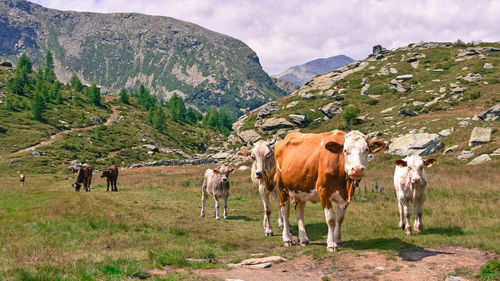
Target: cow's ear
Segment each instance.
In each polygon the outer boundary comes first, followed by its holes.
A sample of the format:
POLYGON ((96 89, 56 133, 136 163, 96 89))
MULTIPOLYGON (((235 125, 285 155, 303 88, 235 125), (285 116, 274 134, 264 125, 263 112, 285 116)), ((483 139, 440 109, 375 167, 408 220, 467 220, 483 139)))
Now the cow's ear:
POLYGON ((234 168, 230 168, 232 169, 229 169, 230 174, 234 173, 235 169, 234 168))
POLYGON ((436 159, 427 159, 425 160, 424 161, 424 165, 427 167, 431 167, 436 163, 436 159))
POLYGON ((332 141, 325 143, 325 148, 331 152, 336 153, 341 153, 343 149, 343 146, 340 144, 336 142, 332 141))
POLYGON ((213 172, 215 175, 219 175, 220 173, 220 171, 219 171, 215 169, 214 168, 213 172))
POLYGON ((396 163, 395 164, 402 168, 407 166, 407 162, 403 160, 398 160, 394 162, 396 163))
POLYGON ((373 140, 369 142, 369 147, 372 154, 382 151, 386 146, 385 142, 384 142, 380 140, 373 140))

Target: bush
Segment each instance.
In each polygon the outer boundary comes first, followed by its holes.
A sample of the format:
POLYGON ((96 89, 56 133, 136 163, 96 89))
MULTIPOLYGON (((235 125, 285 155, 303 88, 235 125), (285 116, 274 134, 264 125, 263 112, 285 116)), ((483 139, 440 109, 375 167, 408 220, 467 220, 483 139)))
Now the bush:
POLYGON ((361 120, 359 118, 358 120, 359 109, 352 107, 348 107, 346 108, 345 108, 342 114, 342 117, 345 123, 345 127, 349 129, 350 129, 352 125, 360 124, 361 120))
POLYGON ((500 276, 500 260, 494 260, 487 264, 481 271, 481 281, 494 280, 498 280, 500 276))

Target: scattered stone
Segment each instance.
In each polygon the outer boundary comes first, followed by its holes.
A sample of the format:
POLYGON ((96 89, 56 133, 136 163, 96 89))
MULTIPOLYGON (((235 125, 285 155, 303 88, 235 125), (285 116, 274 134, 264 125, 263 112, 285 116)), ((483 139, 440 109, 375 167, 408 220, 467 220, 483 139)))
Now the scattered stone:
POLYGON ((311 100, 316 98, 315 95, 314 95, 310 93, 300 93, 299 96, 303 99, 307 100, 311 100))
POLYGON ((153 151, 149 151, 146 153, 150 156, 151 156, 155 153, 153 151))
POLYGON ((367 94, 370 87, 370 84, 366 84, 366 85, 362 87, 361 92, 362 95, 366 95, 367 94))
POLYGON ((236 133, 243 143, 244 144, 248 144, 252 145, 257 141, 261 139, 261 137, 256 131, 252 129, 252 130, 241 131, 236 133))
POLYGON ((296 106, 299 102, 300 101, 293 101, 286 105, 286 109, 292 108, 296 106))
POLYGON ((447 275, 445 281, 466 281, 468 280, 462 277, 450 275, 447 275))
POLYGON ((435 72, 442 72, 445 70, 443 69, 435 69, 431 71, 435 72))
POLYGON ((392 141, 389 147, 389 153, 399 155, 405 156, 415 154, 422 156, 428 155, 441 149, 443 145, 439 138, 439 134, 418 133, 416 134, 408 134, 392 140, 392 141))
POLYGON ((446 92, 446 88, 447 87, 444 86, 440 87, 439 92, 441 93, 445 93, 446 92))
POLYGON ((422 53, 408 53, 405 55, 409 57, 405 60, 410 63, 418 61, 420 59, 426 58, 426 55, 422 53))
POLYGON ((419 61, 413 61, 415 62, 411 62, 411 64, 410 64, 412 68, 417 69, 419 65, 419 61))
POLYGON ((449 129, 445 129, 443 130, 438 133, 440 136, 445 137, 451 135, 452 131, 449 129))
POLYGON ((384 76, 389 75, 389 71, 384 65, 379 71, 377 74, 377 75, 382 76, 384 76))
POLYGON ((483 67, 483 68, 488 69, 492 69, 493 67, 492 63, 485 63, 483 67))
POLYGON ((454 146, 449 147, 444 150, 443 155, 445 155, 453 152, 460 146, 456 145, 452 145, 454 146))
POLYGON ((277 262, 286 261, 286 259, 280 256, 267 256, 269 257, 255 258, 251 258, 240 262, 241 265, 252 265, 264 263, 272 263, 277 262))
POLYGON ((413 76, 412 74, 406 74, 404 75, 400 75, 395 78, 395 80, 403 82, 408 80, 414 77, 413 76))
POLYGON ((90 122, 94 125, 100 125, 104 123, 105 122, 101 119, 102 118, 96 115, 94 115, 90 117, 90 122))
POLYGON ((241 166, 237 169, 240 171, 245 171, 249 169, 249 167, 247 166, 241 166))
POLYGON ((297 124, 300 126, 306 126, 309 122, 309 121, 306 116, 307 115, 301 114, 290 114, 289 117, 292 122, 297 124))
POLYGON ((490 154, 490 156, 500 156, 500 148, 497 149, 490 154))
POLYGON ((458 155, 457 159, 460 160, 466 160, 474 156, 475 153, 472 151, 462 151, 460 155, 458 155))
POLYGON ((379 131, 375 131, 368 133, 366 136, 367 139, 371 139, 377 137, 377 136, 381 136, 383 134, 379 131))
POLYGON ((32 151, 32 156, 37 157, 39 157, 41 155, 40 152, 39 152, 35 150, 32 151))
POLYGON ((493 121, 500 120, 500 103, 499 103, 494 106, 486 111, 478 115, 479 118, 484 121, 493 121))
POLYGON ((331 97, 340 93, 338 91, 334 89, 332 89, 325 91, 323 94, 327 97, 331 97))
POLYGON ((463 127, 467 126, 471 124, 469 120, 467 119, 462 120, 460 123, 459 121, 459 126, 463 127))
POLYGON ((217 153, 211 156, 213 157, 213 158, 218 160, 225 159, 229 158, 230 156, 230 154, 226 152, 220 152, 218 153, 217 153))
POLYGON ((278 103, 274 102, 270 102, 262 106, 262 107, 258 114, 257 119, 261 119, 269 116, 273 113, 279 110, 279 106, 278 103))
POLYGON ((464 77, 461 79, 466 81, 469 82, 474 82, 480 79, 481 79, 481 75, 477 73, 470 73, 468 74, 464 77))
POLYGON ((398 116, 409 117, 417 116, 419 115, 418 113, 407 108, 404 109, 399 112, 398 111, 398 116))
POLYGON ((419 101, 415 101, 411 104, 413 104, 413 106, 423 106, 427 103, 419 101))
POLYGON ((375 267, 376 270, 382 270, 380 271, 384 270, 384 267, 380 266, 375 267))
POLYGON ((490 128, 486 128, 476 127, 472 130, 469 141, 469 146, 474 146, 490 142, 491 135, 492 129, 490 128))
POLYGON ((395 68, 391 67, 389 71, 391 74, 397 74, 398 72, 399 71, 395 68))
POLYGON ((379 113, 384 114, 391 112, 394 108, 394 106, 383 110, 379 113))
POLYGON ((367 77, 363 77, 362 80, 361 84, 364 85, 366 85, 368 83, 369 79, 367 77))
POLYGON ((327 116, 327 117, 331 119, 332 118, 339 113, 342 112, 342 109, 339 103, 333 102, 332 102, 320 108, 320 111, 327 116))
POLYGON ((389 82, 388 87, 392 89, 396 89, 399 92, 406 92, 406 90, 399 80, 393 79, 389 82))
POLYGON ((483 154, 475 158, 470 162, 466 165, 474 165, 481 164, 492 161, 491 157, 487 154, 483 154))
POLYGON ((456 88, 451 89, 452 95, 463 94, 463 93, 465 89, 460 87, 456 87, 456 88))

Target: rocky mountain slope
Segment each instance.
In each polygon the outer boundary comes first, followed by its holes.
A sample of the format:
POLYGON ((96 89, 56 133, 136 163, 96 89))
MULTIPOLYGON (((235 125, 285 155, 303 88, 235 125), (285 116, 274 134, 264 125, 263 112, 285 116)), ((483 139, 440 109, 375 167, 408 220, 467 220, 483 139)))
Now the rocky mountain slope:
POLYGON ((233 126, 235 133, 229 137, 234 147, 247 146, 262 138, 284 137, 289 131, 322 132, 337 129, 349 130, 356 129, 368 134, 369 138, 377 137, 387 141, 389 145, 386 153, 376 157, 383 160, 394 159, 412 153, 438 158, 440 164, 491 162, 494 166, 500 164, 500 43, 467 44, 458 43, 418 43, 388 51, 382 48, 374 48, 374 54, 363 60, 354 62, 331 72, 313 78, 292 95, 267 104, 241 117, 233 126))
POLYGON ((46 8, 24 0, 0 0, 0 59, 10 60, 16 64, 20 53, 26 52, 36 65, 44 62, 43 54, 50 50, 54 56, 57 77, 66 83, 74 72, 87 84, 95 82, 107 91, 117 91, 123 87, 136 88, 143 83, 155 93, 168 99, 174 92, 181 96, 189 103, 205 110, 210 106, 223 106, 236 114, 245 109, 252 109, 285 94, 262 69, 257 54, 242 42, 231 37, 214 32, 193 24, 171 18, 131 13, 104 14, 55 10, 46 8))
POLYGON ((327 58, 322 58, 310 61, 304 64, 291 67, 285 71, 272 77, 282 80, 290 81, 300 87, 301 86, 310 79, 315 76, 329 72, 354 61, 353 59, 347 56, 343 55, 340 55, 331 57, 327 58))

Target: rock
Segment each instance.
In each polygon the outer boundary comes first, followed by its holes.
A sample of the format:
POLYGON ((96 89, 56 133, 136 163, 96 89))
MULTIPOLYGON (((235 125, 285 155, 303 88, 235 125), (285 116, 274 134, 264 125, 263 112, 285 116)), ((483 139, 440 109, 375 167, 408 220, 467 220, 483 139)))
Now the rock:
POLYGON ((233 124, 232 127, 233 131, 237 132, 240 131, 241 127, 243 126, 245 121, 248 117, 248 115, 243 115, 237 119, 233 124))
POLYGON ((150 156, 151 156, 155 153, 153 151, 149 151, 146 153, 150 156))
POLYGON ((483 67, 483 68, 488 69, 492 69, 493 67, 492 63, 485 63, 483 67))
POLYGON ((419 101, 415 101, 411 104, 413 104, 413 106, 423 106, 427 103, 419 101))
POLYGON ((311 100, 316 98, 314 94, 308 93, 300 93, 299 96, 303 99, 307 100, 311 100))
POLYGON ((440 87, 439 92, 441 93, 445 93, 446 92, 446 88, 447 87, 444 86, 440 87))
POLYGON ((478 115, 479 118, 484 121, 493 121, 500 120, 500 103, 499 103, 494 106, 486 111, 478 115))
POLYGON ((339 113, 342 112, 342 109, 339 103, 333 102, 331 103, 329 103, 324 106, 320 108, 320 111, 327 116, 327 117, 331 119, 332 118, 339 113))
POLYGON ((460 123, 459 121, 459 126, 464 127, 470 125, 470 121, 467 119, 462 120, 460 123))
POLYGON ((277 262, 286 261, 286 259, 282 257, 278 256, 270 256, 266 257, 258 258, 253 258, 241 261, 240 264, 243 265, 252 265, 264 263, 272 263, 277 262))
POLYGON ((292 122, 298 124, 300 126, 306 126, 309 122, 306 116, 307 115, 301 114, 290 114, 289 117, 292 122))
POLYGON ((387 52, 387 50, 380 45, 376 45, 372 47, 372 54, 375 56, 383 54, 387 52))
POLYGON ((469 146, 473 146, 482 144, 490 142, 491 134, 492 130, 491 128, 487 128, 475 127, 471 133, 469 141, 469 146))
POLYGON ((158 152, 159 150, 156 145, 149 144, 146 144, 142 145, 142 146, 151 151, 158 152))
POLYGON ((474 82, 480 79, 481 79, 481 75, 477 73, 470 73, 468 74, 464 77, 461 79, 466 81, 469 82, 474 82))
POLYGON ((449 129, 443 129, 445 130, 441 130, 438 134, 443 137, 445 137, 451 135, 452 131, 449 129))
POLYGON ((361 83, 362 85, 366 85, 368 83, 369 79, 367 77, 363 77, 361 83))
POLYGON ((395 78, 395 80, 402 82, 409 80, 409 79, 413 78, 413 75, 411 74, 407 74, 403 75, 400 75, 395 78))
POLYGON ((329 89, 331 90, 328 90, 323 93, 325 96, 330 98, 335 95, 339 94, 339 92, 338 91, 334 89, 329 89))
POLYGON ((237 169, 240 171, 245 171, 249 169, 249 167, 247 166, 243 166, 245 165, 241 166, 237 169))
POLYGON ((404 156, 415 154, 422 156, 424 156, 435 152, 442 148, 443 145, 439 138, 439 134, 418 133, 416 134, 408 134, 398 138, 393 139, 389 147, 389 153, 404 156))
POLYGON ((40 152, 39 152, 35 150, 33 150, 31 154, 33 155, 31 156, 38 157, 41 155, 40 152))
POLYGON ((415 62, 411 62, 411 64, 410 64, 412 68, 416 68, 414 69, 418 68, 419 64, 419 61, 413 61, 415 62))
POLYGON ((474 165, 481 164, 492 161, 491 157, 487 154, 483 154, 475 158, 466 165, 474 165))
POLYGON ((451 153, 455 151, 459 146, 458 145, 454 145, 450 147, 449 147, 444 150, 443 155, 451 153))
POLYGON ((377 74, 377 75, 382 76, 384 76, 389 75, 389 71, 384 65, 379 71, 377 74))
POLYGON ((252 129, 253 130, 249 130, 237 132, 237 136, 240 138, 243 143, 244 144, 248 144, 252 145, 257 141, 261 139, 261 137, 256 131, 252 129))
POLYGON ((392 89, 396 89, 399 92, 405 92, 406 90, 399 80, 393 79, 389 82, 388 87, 392 89))
POLYGON ((96 115, 94 115, 90 117, 90 122, 94 125, 100 125, 104 123, 102 119, 98 116, 96 115))
POLYGON ((294 125, 290 122, 284 118, 270 118, 265 120, 264 125, 263 123, 261 127, 262 129, 265 133, 268 133, 275 130, 282 129, 289 129, 294 128, 294 125))
POLYGON ((378 136, 380 136, 383 134, 379 131, 375 131, 371 132, 366 135, 366 139, 370 139, 374 138, 378 136))
POLYGON ((462 277, 450 275, 447 275, 445 281, 466 281, 468 280, 462 277))
POLYGON ((389 71, 391 74, 397 74, 398 72, 399 71, 395 68, 391 67, 389 71))
POLYGON ((490 154, 490 156, 500 156, 500 148, 497 149, 490 154))
POLYGON ((472 151, 462 151, 460 155, 458 155, 457 159, 460 160, 466 160, 474 156, 475 153, 472 151))
POLYGON ((0 64, 0 66, 8 67, 12 67, 13 66, 11 62, 6 61, 2 61, 0 64))
POLYGON ((384 114, 391 112, 394 108, 394 106, 383 110, 379 113, 384 114))
POLYGON ((366 84, 366 85, 362 87, 361 92, 362 95, 366 95, 367 94, 370 87, 370 84, 366 84))
POLYGON ((230 154, 226 152, 220 152, 218 153, 217 153, 211 156, 213 157, 213 158, 218 160, 222 159, 226 159, 230 157, 230 154))
POLYGON ((398 111, 398 116, 404 116, 411 117, 420 115, 418 113, 411 110, 407 108, 404 109, 399 112, 398 111))
POLYGON ((286 109, 292 108, 296 106, 299 102, 300 101, 293 101, 286 105, 286 109))
POLYGON ((279 110, 279 106, 278 103, 274 102, 270 102, 262 106, 262 107, 257 116, 257 119, 261 119, 269 116, 273 113, 279 110))

